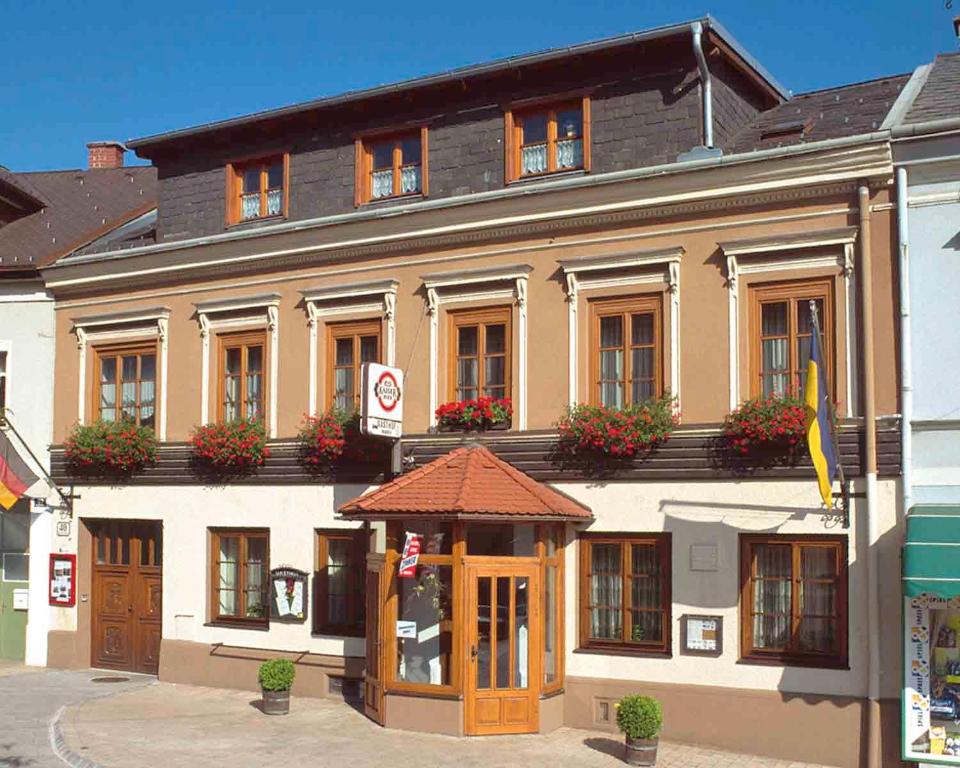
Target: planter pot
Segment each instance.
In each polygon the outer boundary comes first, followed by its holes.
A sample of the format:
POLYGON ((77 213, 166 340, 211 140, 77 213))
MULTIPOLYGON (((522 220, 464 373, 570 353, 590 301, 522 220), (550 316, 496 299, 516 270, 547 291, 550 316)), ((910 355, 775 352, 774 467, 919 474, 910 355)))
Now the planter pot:
POLYGON ((284 715, 289 713, 290 695, 290 691, 272 691, 262 690, 262 710, 265 714, 272 715, 284 715))
POLYGON ((634 739, 626 736, 625 743, 625 762, 630 765, 637 766, 655 766, 657 758, 658 739, 634 739))
POLYGON ((471 426, 455 424, 439 424, 436 429, 438 433, 474 432, 475 433, 497 431, 508 431, 511 426, 511 421, 501 421, 488 426, 471 426))

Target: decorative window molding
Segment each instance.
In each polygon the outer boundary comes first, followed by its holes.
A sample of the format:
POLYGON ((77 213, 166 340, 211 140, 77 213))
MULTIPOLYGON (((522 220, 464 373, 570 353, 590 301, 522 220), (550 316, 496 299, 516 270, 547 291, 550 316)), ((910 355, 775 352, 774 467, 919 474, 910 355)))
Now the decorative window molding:
POLYGON ((310 337, 309 344, 309 414, 316 415, 318 411, 318 327, 321 319, 345 315, 366 314, 382 316, 385 321, 385 336, 383 346, 386 365, 395 366, 396 344, 396 304, 399 281, 392 279, 351 283, 308 289, 301 292, 307 313, 310 337))
POLYGON ((671 394, 676 397, 679 408, 681 394, 680 375, 680 263, 685 249, 678 247, 563 260, 558 262, 565 276, 568 301, 568 389, 570 406, 576 405, 581 398, 578 391, 579 357, 578 314, 581 291, 588 291, 635 285, 666 283, 670 296, 669 318, 670 330, 670 364, 669 381, 671 394))
POLYGON ((86 406, 88 397, 87 366, 88 350, 90 345, 108 342, 112 343, 155 339, 159 348, 158 372, 159 396, 157 407, 157 436, 160 441, 166 440, 167 408, 167 382, 170 308, 165 307, 146 308, 71 319, 73 331, 77 338, 79 354, 78 377, 78 403, 77 414, 78 422, 82 423, 87 419, 86 406))
POLYGON ((268 333, 268 343, 267 358, 269 366, 268 379, 267 431, 270 438, 277 437, 278 357, 278 335, 280 295, 275 293, 257 295, 202 302, 195 304, 201 335, 202 352, 201 365, 201 424, 210 423, 211 333, 266 327, 268 333))
MULTIPOLYGON (((858 395, 854 363, 856 359, 856 301, 854 273, 855 267, 854 245, 859 229, 852 226, 826 230, 781 234, 718 244, 726 259, 728 298, 729 367, 729 406, 732 411, 739 406, 741 397, 740 365, 741 359, 740 342, 741 276, 790 270, 838 268, 844 280, 844 290, 846 305, 845 339, 846 393, 846 417, 855 416, 854 404, 858 395), (821 253, 810 253, 814 249, 819 249, 821 253)), ((835 308, 837 318, 840 314, 839 308, 835 308)))
POLYGON ((518 311, 517 378, 516 428, 523 431, 527 425, 527 355, 528 279, 533 267, 525 263, 505 266, 426 275, 422 277, 430 318, 430 426, 436 426, 435 410, 438 406, 439 376, 439 310, 443 303, 482 301, 486 302, 505 299, 515 300, 518 311))

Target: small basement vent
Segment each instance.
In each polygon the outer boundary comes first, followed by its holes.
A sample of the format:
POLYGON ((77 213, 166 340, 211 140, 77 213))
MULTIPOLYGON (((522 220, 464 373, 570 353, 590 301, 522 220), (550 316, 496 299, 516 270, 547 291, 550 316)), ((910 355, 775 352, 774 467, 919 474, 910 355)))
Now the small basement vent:
POLYGON ((328 676, 328 692, 332 695, 341 696, 345 699, 360 699, 360 681, 356 679, 333 676, 328 676))
POLYGON ((610 725, 613 721, 613 714, 614 710, 613 701, 609 699, 604 699, 596 698, 594 701, 594 724, 599 725, 610 725))

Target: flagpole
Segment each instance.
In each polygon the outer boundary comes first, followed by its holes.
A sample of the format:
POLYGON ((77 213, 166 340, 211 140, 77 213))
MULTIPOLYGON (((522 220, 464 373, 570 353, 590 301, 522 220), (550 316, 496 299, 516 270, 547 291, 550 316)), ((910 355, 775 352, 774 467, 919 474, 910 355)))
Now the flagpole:
POLYGON ((59 494, 65 505, 72 515, 73 510, 71 498, 63 492, 47 471, 42 463, 34 453, 28 443, 18 431, 8 417, 6 409, 0 409, 0 429, 7 428, 15 435, 39 469, 52 488, 59 494))
MULTIPOLYGON (((841 499, 845 517, 849 515, 847 507, 846 480, 840 456, 836 412, 832 398, 829 392, 822 394, 826 399, 831 421, 831 435, 836 461, 838 476, 842 495, 841 499)), ((820 327, 816 300, 810 299, 809 304, 813 331, 816 335, 821 353, 825 349, 823 336, 820 327)))

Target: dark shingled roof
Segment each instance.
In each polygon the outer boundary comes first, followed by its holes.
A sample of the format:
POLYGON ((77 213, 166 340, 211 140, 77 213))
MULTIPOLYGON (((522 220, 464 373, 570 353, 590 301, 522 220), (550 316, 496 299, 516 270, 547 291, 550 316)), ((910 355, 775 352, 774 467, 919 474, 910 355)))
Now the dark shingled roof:
POLYGON ((903 121, 904 124, 917 123, 960 116, 960 53, 938 54, 923 86, 913 102, 903 121))
POLYGON ((6 171, 0 182, 25 191, 37 200, 38 207, 31 213, 0 227, 0 272, 30 270, 50 264, 58 258, 88 244, 131 219, 155 208, 157 197, 157 177, 155 168, 146 166, 132 166, 113 169, 101 169, 16 173, 6 171))
POLYGON ((754 122, 737 133, 723 150, 729 153, 738 153, 869 133, 878 130, 899 94, 908 81, 910 75, 898 75, 870 81, 797 95, 780 105, 760 114, 754 122))

